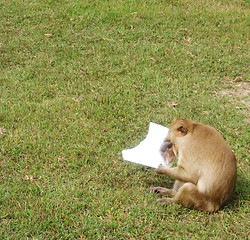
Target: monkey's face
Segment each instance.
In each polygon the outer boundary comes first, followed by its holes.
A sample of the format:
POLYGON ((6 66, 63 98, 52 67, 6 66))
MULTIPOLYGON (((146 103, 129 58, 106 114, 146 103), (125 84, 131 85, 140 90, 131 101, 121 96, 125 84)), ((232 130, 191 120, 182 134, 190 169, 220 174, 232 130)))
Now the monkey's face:
POLYGON ((174 160, 175 156, 173 148, 173 144, 170 141, 166 140, 165 140, 160 150, 162 155, 165 160, 166 164, 169 166, 171 166, 174 160))
POLYGON ((188 133, 193 131, 193 128, 194 124, 192 121, 183 119, 176 119, 171 125, 167 136, 161 148, 161 152, 164 158, 167 165, 171 165, 173 163, 175 156, 178 156, 179 150, 181 150, 185 144, 184 145, 185 139, 188 133))

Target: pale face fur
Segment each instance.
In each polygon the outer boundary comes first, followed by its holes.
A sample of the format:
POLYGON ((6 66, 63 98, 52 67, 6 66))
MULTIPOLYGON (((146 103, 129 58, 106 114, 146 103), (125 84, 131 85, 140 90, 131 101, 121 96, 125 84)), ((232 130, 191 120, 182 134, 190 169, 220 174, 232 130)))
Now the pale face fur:
POLYGON ((171 166, 173 163, 175 156, 175 154, 173 150, 173 146, 171 142, 169 141, 164 141, 163 145, 161 147, 161 152, 164 159, 165 159, 166 165, 171 167, 171 166))
POLYGON ((159 187, 153 188, 151 192, 157 192, 163 195, 171 195, 175 197, 171 198, 162 198, 158 200, 161 202, 181 202, 184 206, 194 208, 211 212, 216 211, 228 200, 234 189, 236 180, 236 160, 233 153, 223 138, 214 128, 204 124, 196 123, 186 119, 176 119, 171 125, 165 141, 166 145, 162 147, 163 154, 167 163, 172 162, 176 154, 178 158, 177 168, 167 168, 161 165, 155 171, 177 180, 172 190, 159 187))

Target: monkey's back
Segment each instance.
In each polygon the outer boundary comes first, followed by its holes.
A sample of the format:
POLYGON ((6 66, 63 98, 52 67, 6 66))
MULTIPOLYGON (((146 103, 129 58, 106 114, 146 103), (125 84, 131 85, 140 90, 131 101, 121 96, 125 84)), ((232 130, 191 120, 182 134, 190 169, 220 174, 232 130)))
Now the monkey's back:
POLYGON ((201 124, 197 124, 197 128, 194 128, 193 134, 196 144, 200 145, 199 149, 201 153, 199 154, 202 159, 204 166, 203 170, 200 174, 200 177, 197 184, 199 190, 212 200, 216 202, 221 206, 228 200, 232 193, 234 189, 236 181, 237 175, 236 159, 234 154, 229 146, 217 130, 210 126, 201 124), (198 136, 196 136, 196 132, 200 132, 198 136))

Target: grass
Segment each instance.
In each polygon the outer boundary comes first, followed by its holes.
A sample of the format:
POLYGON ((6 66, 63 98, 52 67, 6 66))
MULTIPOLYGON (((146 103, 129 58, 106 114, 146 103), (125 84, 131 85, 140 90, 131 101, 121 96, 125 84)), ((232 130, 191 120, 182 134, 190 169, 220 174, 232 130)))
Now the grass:
POLYGON ((1 2, 0 27, 0 143, 0 234, 2 239, 247 239, 249 235, 249 183, 248 116, 249 97, 245 94, 249 88, 248 73, 249 2, 244 0, 224 1, 193 1, 127 0, 107 1, 103 0, 87 1, 72 0, 54 1, 11 0, 1 2), (121 150, 137 145, 144 138, 150 121, 169 126, 174 117, 182 117, 212 125, 219 130, 232 148, 238 160, 238 176, 236 189, 229 203, 217 213, 211 214, 183 208, 179 204, 168 206, 156 203, 157 196, 149 193, 151 187, 158 185, 172 186, 173 180, 156 175, 153 169, 125 162, 121 159, 121 150))

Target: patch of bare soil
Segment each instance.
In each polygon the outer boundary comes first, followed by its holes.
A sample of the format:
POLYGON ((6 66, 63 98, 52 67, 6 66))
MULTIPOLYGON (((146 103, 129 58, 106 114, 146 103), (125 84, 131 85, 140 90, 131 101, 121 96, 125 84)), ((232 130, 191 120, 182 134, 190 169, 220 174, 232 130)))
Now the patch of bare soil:
POLYGON ((248 107, 250 106, 250 84, 246 82, 241 82, 243 83, 236 83, 233 88, 233 90, 225 90, 221 91, 221 94, 224 95, 230 96, 234 102, 240 102, 244 104, 248 107))
POLYGON ((234 83, 230 86, 233 87, 229 90, 224 90, 220 91, 219 96, 221 97, 225 97, 229 98, 230 103, 234 105, 236 109, 238 109, 244 112, 245 117, 244 121, 245 119, 249 124, 250 122, 249 112, 248 109, 250 105, 250 83, 248 82, 232 82, 234 83))

